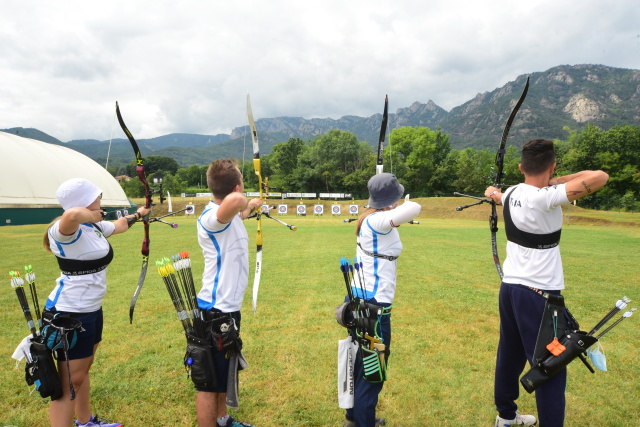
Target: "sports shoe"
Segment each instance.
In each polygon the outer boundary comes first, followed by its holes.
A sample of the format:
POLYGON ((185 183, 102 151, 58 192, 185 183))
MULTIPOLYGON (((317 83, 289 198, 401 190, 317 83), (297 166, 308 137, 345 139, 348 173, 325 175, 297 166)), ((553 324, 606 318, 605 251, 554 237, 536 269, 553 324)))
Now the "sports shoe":
MULTIPOLYGON (((376 417, 375 421, 375 425, 376 427, 381 426, 385 426, 386 424, 386 419, 384 418, 380 418, 376 417)), ((355 421, 350 420, 346 418, 343 424, 343 427, 355 427, 355 421)))
POLYGON ((494 427, 506 427, 514 425, 532 426, 537 424, 537 420, 534 416, 530 415, 523 415, 516 413, 516 418, 511 420, 506 419, 502 418, 498 415, 495 422, 494 427))
POLYGON ((99 419, 97 415, 93 415, 89 422, 88 422, 84 424, 80 423, 76 420, 74 425, 81 427, 97 427, 95 426, 104 427, 122 427, 122 423, 111 423, 110 421, 103 419, 99 419))
MULTIPOLYGON (((228 421, 227 419, 226 427, 254 427, 253 425, 243 422, 235 420, 233 417, 229 416, 228 421)), ((216 422, 217 427, 221 427, 219 423, 216 422)))

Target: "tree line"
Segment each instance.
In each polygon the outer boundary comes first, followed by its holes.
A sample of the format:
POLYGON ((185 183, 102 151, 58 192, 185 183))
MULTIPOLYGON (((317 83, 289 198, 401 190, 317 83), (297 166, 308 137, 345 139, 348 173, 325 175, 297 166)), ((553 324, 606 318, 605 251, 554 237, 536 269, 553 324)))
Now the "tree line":
MULTIPOLYGON (((271 191, 284 192, 310 192, 351 193, 355 199, 365 199, 368 195, 366 183, 375 172, 376 156, 375 149, 367 142, 358 141, 355 135, 347 131, 333 130, 307 141, 295 137, 276 145, 271 153, 261 157, 262 176, 267 178, 271 191)), ((440 129, 432 130, 426 127, 404 127, 392 130, 384 150, 384 170, 395 174, 411 197, 451 196, 455 191, 481 197, 487 185, 492 184, 495 165, 495 151, 468 148, 460 150, 450 148, 449 136, 440 129)), ((609 183, 597 193, 580 201, 583 207, 610 210, 640 210, 640 128, 627 125, 614 127, 605 131, 590 124, 580 131, 567 129, 568 139, 554 141, 557 154, 557 174, 562 175, 588 169, 603 169, 610 175, 609 183)), ((148 156, 145 161, 149 181, 162 176, 163 190, 175 194, 186 192, 206 192, 206 166, 193 165, 182 169, 173 158, 161 156, 148 156)), ((512 185, 524 181, 518 166, 520 156, 519 149, 509 145, 504 158, 504 184, 512 185)), ((126 174, 134 179, 120 182, 128 197, 143 197, 143 187, 136 175, 134 161, 126 169, 126 174)), ((258 185, 252 162, 239 159, 247 191, 257 191, 258 185)))

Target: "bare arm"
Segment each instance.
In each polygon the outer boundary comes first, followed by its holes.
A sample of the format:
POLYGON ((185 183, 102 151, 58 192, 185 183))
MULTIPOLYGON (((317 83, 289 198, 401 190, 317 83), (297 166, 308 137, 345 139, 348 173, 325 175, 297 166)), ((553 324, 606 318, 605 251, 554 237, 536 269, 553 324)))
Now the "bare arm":
POLYGON ((96 223, 102 221, 102 210, 99 209, 95 210, 91 210, 87 208, 75 207, 65 210, 60 220, 59 227, 59 231, 64 235, 69 236, 75 233, 78 229, 80 224, 85 223, 96 223))
POLYGON ((217 218, 220 223, 229 223, 238 213, 242 212, 242 218, 244 219, 255 209, 262 205, 262 200, 257 198, 249 200, 240 192, 233 192, 229 194, 221 201, 220 206, 217 211, 217 218))
POLYGON ((130 227, 127 218, 131 218, 138 217, 138 220, 147 215, 151 210, 143 207, 140 207, 136 212, 136 213, 124 216, 115 221, 114 222, 115 227, 114 231, 112 235, 118 234, 127 231, 130 227))
POLYGON ((584 197, 600 189, 607 183, 609 176, 607 173, 600 170, 594 171, 587 170, 576 173, 550 179, 549 181, 549 185, 565 184, 567 197, 571 201, 584 197))

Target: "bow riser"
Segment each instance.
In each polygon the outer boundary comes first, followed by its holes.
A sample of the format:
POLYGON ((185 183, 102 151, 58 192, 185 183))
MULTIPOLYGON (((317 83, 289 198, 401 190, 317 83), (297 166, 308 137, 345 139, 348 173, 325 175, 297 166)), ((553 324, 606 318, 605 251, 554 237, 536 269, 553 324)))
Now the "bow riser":
MULTIPOLYGON (((500 144, 496 154, 495 161, 496 172, 493 174, 494 178, 493 187, 499 188, 503 186, 502 181, 504 174, 504 160, 506 149, 506 144, 509 132, 517 113, 525 99, 529 88, 529 77, 527 77, 526 83, 523 92, 513 108, 510 114, 502 134, 500 144)), ((469 197, 480 201, 467 205, 457 207, 456 210, 460 211, 469 207, 484 203, 491 203, 491 213, 489 217, 489 222, 491 234, 491 243, 494 263, 500 278, 502 281, 503 274, 498 251, 497 239, 498 223, 498 216, 497 205, 494 199, 471 196, 454 191, 454 195, 469 197)))
MULTIPOLYGON (((256 314, 261 272, 262 256, 262 247, 263 243, 261 219, 261 209, 258 209, 256 217, 257 218, 256 251, 256 267, 255 269, 252 300, 252 306, 254 314, 256 314)), ((247 116, 252 136, 253 149, 254 153, 254 157, 253 161, 254 169, 258 181, 259 195, 260 199, 263 199, 263 184, 262 180, 260 162, 259 143, 257 131, 252 111, 249 94, 247 97, 247 116)))
MULTIPOLYGON (((144 160, 136 141, 124 122, 119 109, 118 103, 116 101, 116 114, 120 125, 123 131, 127 136, 133 149, 136 159, 136 172, 139 179, 143 184, 145 191, 145 208, 150 209, 152 205, 152 192, 147 180, 144 168, 144 160)), ((148 214, 143 217, 144 229, 144 237, 141 250, 143 258, 140 276, 130 304, 130 323, 132 323, 135 306, 145 280, 150 250, 149 221, 149 216, 148 214)))
MULTIPOLYGON (((497 188, 501 187, 504 174, 504 158, 506 150, 506 145, 510 129, 521 106, 527 94, 529 86, 529 77, 527 77, 526 83, 522 93, 516 104, 510 114, 504 129, 498 150, 496 154, 496 169, 495 180, 493 186, 497 188)), ((497 204, 492 198, 490 201, 492 208, 490 219, 490 225, 493 259, 498 275, 502 281, 503 276, 503 272, 500 261, 497 243, 498 219, 497 204)))

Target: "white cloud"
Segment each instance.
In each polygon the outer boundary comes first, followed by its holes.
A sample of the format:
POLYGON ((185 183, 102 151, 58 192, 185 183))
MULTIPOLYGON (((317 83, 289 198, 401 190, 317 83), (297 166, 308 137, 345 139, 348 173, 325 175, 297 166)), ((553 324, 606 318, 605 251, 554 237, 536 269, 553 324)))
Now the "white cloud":
MULTIPOLYGON (((390 97, 391 110, 430 100, 448 110, 474 97, 477 93, 493 90, 521 74, 545 70, 556 65, 594 63, 627 68, 640 68, 640 11, 635 1, 627 0, 606 3, 596 0, 537 1, 521 2, 498 0, 489 3, 466 0, 408 1, 301 1, 286 0, 229 2, 145 0, 98 3, 75 0, 55 3, 27 0, 1 2, 0 8, 0 128, 19 126, 37 128, 64 141, 82 138, 108 139, 111 134, 116 99, 131 131, 139 139, 176 132, 214 134, 245 125, 245 94, 250 91, 255 117, 297 116, 338 118, 350 114, 366 116, 380 112, 385 93, 390 97)), ((124 137, 116 125, 113 136, 124 137)))

